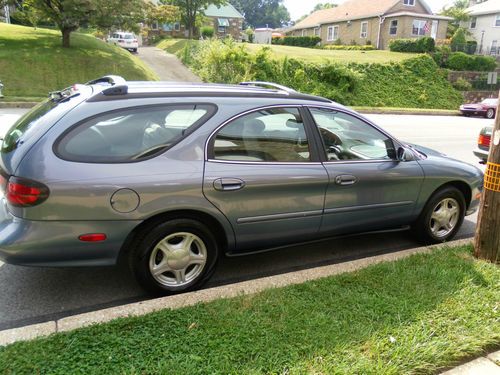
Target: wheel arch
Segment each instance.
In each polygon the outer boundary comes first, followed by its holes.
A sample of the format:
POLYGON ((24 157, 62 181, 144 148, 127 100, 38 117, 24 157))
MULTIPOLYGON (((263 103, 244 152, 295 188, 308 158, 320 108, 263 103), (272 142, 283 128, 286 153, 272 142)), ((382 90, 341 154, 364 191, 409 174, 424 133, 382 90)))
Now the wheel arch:
POLYGON ((220 250, 220 254, 224 254, 229 245, 228 235, 219 220, 212 215, 202 211, 187 209, 180 209, 157 214, 145 220, 136 226, 129 234, 125 240, 120 250, 118 258, 118 263, 120 263, 126 259, 132 244, 140 233, 147 228, 166 221, 178 218, 185 218, 198 221, 206 225, 214 235, 220 250))
POLYGON ((469 207, 471 203, 472 196, 472 192, 471 188, 466 182, 459 180, 453 180, 455 181, 450 181, 443 184, 439 186, 430 194, 423 207, 421 208, 425 207, 425 204, 439 191, 447 187, 453 187, 460 191, 463 195, 465 202, 466 206, 465 209, 467 210, 469 207))

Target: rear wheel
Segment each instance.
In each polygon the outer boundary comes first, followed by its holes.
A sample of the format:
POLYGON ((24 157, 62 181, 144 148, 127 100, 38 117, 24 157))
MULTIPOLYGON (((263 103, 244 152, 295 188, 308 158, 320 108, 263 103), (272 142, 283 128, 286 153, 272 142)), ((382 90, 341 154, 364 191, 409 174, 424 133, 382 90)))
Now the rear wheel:
POLYGON ((464 217, 466 204, 462 193, 457 189, 450 186, 442 189, 433 194, 426 204, 419 218, 413 226, 413 230, 418 240, 425 244, 430 244, 448 241, 454 237, 462 224, 464 217))
POLYGON ((488 109, 485 116, 489 119, 493 119, 495 116, 495 110, 491 108, 489 109, 488 109))
POLYGON ((214 272, 218 257, 218 250, 217 243, 205 225, 192 219, 175 219, 152 226, 144 230, 133 245, 129 260, 131 269, 140 285, 150 293, 163 295, 172 294, 193 290, 202 286, 214 272))

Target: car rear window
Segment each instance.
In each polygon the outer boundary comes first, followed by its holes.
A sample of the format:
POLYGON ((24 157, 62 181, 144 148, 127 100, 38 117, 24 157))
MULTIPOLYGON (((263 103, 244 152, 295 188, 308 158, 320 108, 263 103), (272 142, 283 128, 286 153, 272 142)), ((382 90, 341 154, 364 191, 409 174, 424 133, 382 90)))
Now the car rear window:
POLYGON ((60 137, 55 146, 55 153, 63 159, 71 161, 97 163, 117 163, 141 161, 155 156, 162 153, 173 146, 210 118, 216 112, 216 106, 209 104, 180 104, 149 107, 129 108, 106 113, 84 121, 71 128, 60 137))
POLYGON ((27 131, 35 127, 41 122, 40 119, 59 104, 52 100, 46 100, 35 107, 18 120, 8 131, 5 136, 2 143, 1 150, 2 153, 9 153, 15 150, 20 143, 20 140, 27 131))

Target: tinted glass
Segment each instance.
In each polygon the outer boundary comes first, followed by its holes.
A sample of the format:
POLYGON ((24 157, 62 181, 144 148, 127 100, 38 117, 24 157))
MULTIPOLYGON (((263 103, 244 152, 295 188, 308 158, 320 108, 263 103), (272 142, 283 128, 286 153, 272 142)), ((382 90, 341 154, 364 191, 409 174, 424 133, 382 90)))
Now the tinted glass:
POLYGON ((50 100, 46 100, 35 107, 16 122, 9 130, 6 134, 1 147, 1 153, 8 153, 16 149, 19 143, 20 139, 28 130, 37 126, 37 124, 41 123, 40 119, 51 110, 57 106, 57 102, 50 100))
POLYGON ((390 155, 394 155, 394 146, 392 140, 382 133, 370 125, 351 115, 326 109, 318 109, 312 108, 311 112, 322 136, 325 150, 329 161, 342 160, 371 160, 390 159, 390 155))
POLYGON ((298 109, 294 108, 274 108, 257 111, 238 118, 227 125, 218 132, 214 143, 213 156, 218 160, 261 162, 306 162, 310 161, 309 145, 302 118, 298 109))
POLYGON ((207 120, 215 111, 214 107, 207 105, 177 105, 148 108, 139 108, 108 113, 87 121, 70 130, 57 144, 57 153, 64 159, 75 161, 108 163, 113 162, 127 162, 141 160, 162 153, 187 135, 193 129, 207 120))

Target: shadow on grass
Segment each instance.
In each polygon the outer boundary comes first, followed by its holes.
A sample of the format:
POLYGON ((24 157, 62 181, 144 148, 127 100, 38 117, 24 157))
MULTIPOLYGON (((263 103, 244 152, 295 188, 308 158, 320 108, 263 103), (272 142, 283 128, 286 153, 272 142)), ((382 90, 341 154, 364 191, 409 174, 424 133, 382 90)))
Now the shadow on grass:
POLYGON ((442 250, 429 255, 418 255, 402 261, 374 266, 357 272, 229 300, 222 300, 172 311, 168 310, 137 318, 121 319, 102 326, 96 326, 28 343, 18 343, 0 350, 0 371, 28 371, 58 373, 86 372, 95 373, 282 373, 431 373, 500 340, 499 326, 493 306, 499 299, 498 285, 500 277, 498 267, 475 261, 463 250, 442 250))

